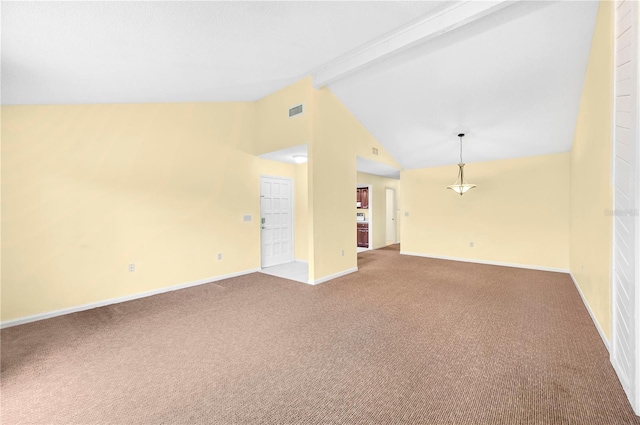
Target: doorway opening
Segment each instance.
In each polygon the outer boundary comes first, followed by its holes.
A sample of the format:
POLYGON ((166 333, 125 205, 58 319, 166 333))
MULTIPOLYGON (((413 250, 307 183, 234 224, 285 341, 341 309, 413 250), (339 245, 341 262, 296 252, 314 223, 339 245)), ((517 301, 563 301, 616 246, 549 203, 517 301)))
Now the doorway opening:
POLYGON ((373 193, 372 185, 358 184, 356 188, 356 238, 357 252, 362 252, 372 249, 373 245, 372 231, 373 229, 373 193))
POLYGON ((386 207, 386 217, 385 215, 386 226, 385 245, 391 245, 397 243, 397 234, 396 205, 396 194, 394 188, 385 188, 386 200, 385 209, 386 207))

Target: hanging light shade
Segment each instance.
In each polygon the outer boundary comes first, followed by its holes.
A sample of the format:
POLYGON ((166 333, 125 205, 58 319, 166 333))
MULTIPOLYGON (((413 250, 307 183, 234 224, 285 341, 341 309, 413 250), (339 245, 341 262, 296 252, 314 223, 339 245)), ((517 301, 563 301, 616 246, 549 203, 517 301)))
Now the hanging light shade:
POLYGON ((462 158, 462 139, 464 136, 464 133, 457 134, 460 139, 460 161, 458 165, 459 169, 458 177, 455 184, 446 187, 458 193, 462 196, 466 192, 471 189, 477 186, 474 184, 467 183, 464 178, 464 165, 462 158))

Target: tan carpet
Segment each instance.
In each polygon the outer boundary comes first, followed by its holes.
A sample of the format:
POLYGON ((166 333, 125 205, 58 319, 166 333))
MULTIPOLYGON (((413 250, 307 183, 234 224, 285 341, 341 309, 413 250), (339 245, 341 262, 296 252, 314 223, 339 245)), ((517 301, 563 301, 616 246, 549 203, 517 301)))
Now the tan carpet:
POLYGON ((607 352, 568 275, 556 273, 401 256, 395 248, 359 253, 359 272, 314 287, 258 273, 170 293, 2 330, 1 424, 260 424, 414 423, 424 424, 639 424, 609 363, 607 352))

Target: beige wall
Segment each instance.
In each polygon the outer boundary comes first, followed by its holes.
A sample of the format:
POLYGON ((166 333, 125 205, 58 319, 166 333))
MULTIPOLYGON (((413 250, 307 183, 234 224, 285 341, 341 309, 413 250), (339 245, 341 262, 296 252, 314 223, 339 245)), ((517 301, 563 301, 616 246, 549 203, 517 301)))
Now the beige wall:
POLYGON ((402 239, 401 251, 420 254, 565 269, 569 269, 569 153, 548 155, 468 164, 465 169, 467 180, 478 187, 461 196, 445 188, 456 178, 458 169, 456 165, 403 171, 401 175, 402 239), (475 247, 469 247, 471 241, 475 247))
POLYGON ((370 220, 369 227, 373 234, 372 248, 375 249, 389 245, 386 239, 386 188, 394 189, 396 193, 396 231, 397 241, 400 242, 400 214, 397 209, 399 204, 399 180, 392 179, 366 173, 357 172, 357 181, 358 185, 367 185, 371 186, 370 204, 368 210, 363 210, 357 209, 358 212, 364 211, 366 215, 370 220))
POLYGON ((294 230, 295 258, 308 260, 312 281, 357 266, 354 239, 353 191, 356 184, 355 156, 372 157, 371 147, 377 147, 381 153, 373 159, 398 166, 367 131, 328 90, 316 91, 308 78, 256 102, 95 105, 2 106, 2 322, 253 269, 260 268, 259 179, 262 174, 294 178, 294 230), (311 160, 306 165, 292 165, 259 159, 254 155, 308 142, 311 160), (305 115, 289 120, 288 107, 305 102, 305 115), (128 272, 128 263, 136 263, 136 272, 128 272), (254 218, 249 223, 242 220, 246 213, 254 218))
POLYGON ((327 88, 315 91, 313 107, 313 134, 309 160, 310 203, 313 213, 313 250, 314 266, 310 273, 312 279, 317 280, 343 272, 357 267, 356 236, 354 203, 356 183, 356 155, 399 167, 396 163, 354 116, 350 112, 327 88), (372 155, 372 147, 379 148, 379 155, 372 155))
POLYGON ((612 82, 613 45, 612 12, 613 3, 602 1, 600 5, 589 60, 571 154, 571 195, 570 268, 600 326, 608 339, 611 335, 611 264, 612 218, 604 212, 613 208, 611 180, 612 82))
POLYGON ((255 102, 256 114, 255 125, 248 125, 255 133, 255 140, 252 151, 257 155, 299 145, 311 143, 312 114, 310 109, 314 92, 310 76, 269 95, 255 102), (304 103, 303 113, 290 118, 288 114, 289 108, 304 103))
POLYGON ((256 108, 250 103, 195 103, 181 104, 27 106, 2 106, 2 321, 37 314, 260 267, 259 220, 259 175, 264 174, 296 178, 295 166, 261 159, 247 153, 252 147, 256 108), (128 273, 128 263, 136 263, 136 272, 128 273), (242 221, 245 214, 252 214, 252 222, 242 221), (222 262, 216 259, 219 252, 223 254, 222 262))
MULTIPOLYGON (((312 141, 312 116, 313 100, 315 93, 311 78, 307 77, 295 83, 254 102, 256 115, 255 124, 247 122, 247 127, 252 129, 254 136, 252 147, 252 153, 258 155, 305 144, 309 146, 312 141), (289 108, 303 103, 303 113, 290 118, 288 114, 289 108)), ((294 217, 294 257, 298 260, 309 261, 310 270, 313 270, 313 260, 308 253, 313 251, 312 216, 309 206, 309 168, 307 164, 295 165, 294 200, 295 204, 294 217)))
POLYGON ((603 211, 611 206, 610 167, 610 14, 608 2, 598 18, 572 153, 468 164, 467 175, 478 187, 462 197, 444 188, 458 175, 456 166, 404 171, 400 182, 356 172, 356 155, 398 167, 395 161, 328 89, 315 90, 308 78, 256 102, 117 105, 2 106, 2 321, 252 269, 260 267, 259 175, 276 175, 295 179, 295 258, 308 259, 311 281, 356 268, 354 192, 357 183, 373 185, 374 247, 384 246, 384 186, 397 188, 402 250, 421 254, 571 269, 607 335, 610 327, 609 258, 611 223, 603 211), (309 163, 297 166, 258 159, 254 155, 305 143, 309 145, 309 163), (289 107, 304 102, 304 115, 290 120, 286 114, 289 107), (137 264, 135 273, 127 272, 129 262, 137 264), (253 222, 241 221, 244 214, 252 214, 253 222), (223 252, 223 261, 215 259, 218 252, 223 252))
POLYGON ((308 203, 308 167, 305 162, 304 164, 295 165, 294 200, 294 248, 295 246, 294 256, 296 260, 308 261, 308 255, 309 212, 308 203))

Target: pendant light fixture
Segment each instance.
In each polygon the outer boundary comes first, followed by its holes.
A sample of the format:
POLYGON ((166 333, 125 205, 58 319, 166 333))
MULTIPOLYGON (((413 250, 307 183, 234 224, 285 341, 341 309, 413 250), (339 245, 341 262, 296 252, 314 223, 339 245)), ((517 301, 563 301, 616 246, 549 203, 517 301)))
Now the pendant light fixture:
POLYGON ((462 158, 462 140, 465 135, 464 133, 457 134, 460 139, 460 161, 458 165, 459 169, 458 177, 455 184, 446 187, 458 193, 462 196, 464 193, 473 188, 477 186, 474 184, 467 183, 464 178, 464 165, 462 158))

